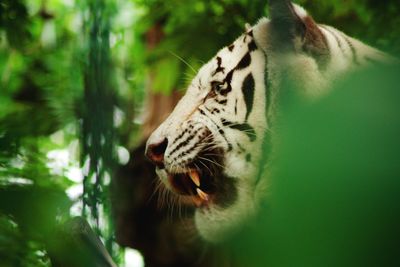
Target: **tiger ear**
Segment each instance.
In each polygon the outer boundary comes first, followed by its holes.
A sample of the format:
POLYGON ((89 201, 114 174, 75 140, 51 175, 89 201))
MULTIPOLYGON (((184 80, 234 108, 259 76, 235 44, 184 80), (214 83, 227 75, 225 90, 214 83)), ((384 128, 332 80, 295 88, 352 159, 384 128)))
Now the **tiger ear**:
POLYGON ((307 30, 304 22, 304 18, 308 15, 307 14, 304 9, 298 6, 294 6, 290 1, 284 0, 269 0, 269 15, 271 22, 271 36, 273 41, 278 45, 288 46, 292 46, 294 41, 297 39, 303 40, 307 30))
POLYGON ((312 56, 319 62, 326 63, 329 52, 327 41, 323 33, 313 19, 303 8, 287 0, 269 0, 269 7, 270 27, 269 36, 271 43, 272 49, 279 50, 283 52, 287 49, 297 52, 303 52, 312 56))

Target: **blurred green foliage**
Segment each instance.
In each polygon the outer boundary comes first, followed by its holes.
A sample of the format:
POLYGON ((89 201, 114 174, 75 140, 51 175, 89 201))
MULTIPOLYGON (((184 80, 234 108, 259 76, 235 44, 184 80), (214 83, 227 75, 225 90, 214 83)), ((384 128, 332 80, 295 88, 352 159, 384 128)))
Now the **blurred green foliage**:
POLYGON ((157 24, 161 25, 164 35, 159 45, 154 50, 146 52, 146 65, 156 70, 153 89, 157 92, 168 94, 173 90, 185 88, 201 66, 210 59, 220 49, 229 44, 244 31, 245 22, 254 23, 261 17, 266 14, 266 2, 262 1, 233 0, 225 1, 191 0, 187 1, 171 0, 164 1, 160 0, 147 1, 135 0, 136 5, 142 9, 143 14, 136 26, 138 30, 144 33, 157 24))
POLYGON ((82 199, 83 203, 82 215, 90 220, 96 233, 103 238, 110 254, 118 258, 119 254, 117 246, 113 245, 114 237, 111 216, 111 210, 108 191, 108 186, 116 165, 116 157, 114 119, 114 109, 116 105, 116 94, 113 68, 110 56, 110 24, 115 12, 112 2, 96 0, 97 1, 87 1, 87 5, 83 6, 83 11, 89 14, 84 22, 85 36, 85 56, 87 60, 83 68, 84 89, 81 109, 82 113, 82 121, 80 133, 81 150, 81 166, 86 165, 87 170, 84 174, 82 199))
MULTIPOLYGON (((36 1, 0 1, 0 48, 0 191, 0 213, 4 222, 0 231, 0 266, 50 266, 47 250, 56 228, 70 217, 71 202, 80 203, 82 196, 67 197, 67 191, 72 187, 82 186, 78 173, 69 172, 79 167, 79 133, 82 125, 89 122, 88 114, 83 108, 90 99, 84 95, 84 71, 94 67, 85 65, 88 52, 95 50, 85 44, 84 19, 82 15, 86 7, 86 1, 36 1), (25 251, 15 254, 16 247, 25 251), (6 242, 16 242, 11 246, 6 242)), ((113 105, 110 110, 105 110, 112 124, 106 128, 113 130, 113 105)), ((112 229, 105 229, 105 222, 101 232, 107 241, 113 239, 107 235, 112 229)), ((103 50, 92 58, 97 59, 99 55, 105 55, 103 50)), ((91 118, 102 119, 101 113, 91 118)), ((82 150, 84 156, 90 153, 86 150, 82 150)), ((88 129, 100 133, 97 129, 88 129)), ((108 76, 103 79, 112 80, 108 76)), ((98 99, 92 100, 99 104, 98 99)), ((103 194, 101 202, 105 201, 103 194)), ((74 216, 79 214, 76 210, 74 216)))
POLYGON ((381 1, 369 0, 351 0, 347 1, 331 0, 318 1, 306 0, 295 1, 304 6, 317 22, 333 26, 343 31, 347 34, 382 50, 391 53, 396 56, 400 56, 400 30, 398 26, 400 22, 400 18, 398 15, 400 12, 400 3, 396 0, 385 0, 381 1))
MULTIPOLYGON (((174 89, 184 89, 195 74, 191 68, 197 69, 211 58, 221 48, 229 44, 243 32, 245 23, 255 24, 260 17, 267 15, 267 1, 229 0, 220 1, 192 0, 185 1, 173 0, 157 0, 147 1, 135 0, 136 4, 143 9, 143 15, 136 25, 139 31, 145 32, 157 23, 161 24, 165 35, 157 48, 146 55, 148 65, 156 69, 156 84, 153 89, 158 92, 170 93, 174 89)), ((294 1, 303 6, 317 22, 334 26, 348 34, 385 51, 400 55, 400 31, 398 26, 400 22, 400 5, 397 0, 376 1, 370 0, 353 0, 344 2, 337 0, 316 1, 306 0, 294 1)))
MULTIPOLYGON (((166 94, 176 89, 183 89, 199 67, 213 56, 217 50, 231 42, 244 31, 245 22, 254 23, 267 12, 266 1, 234 0, 209 1, 201 0, 142 0, 120 1, 114 0, 94 1, 72 0, 0 0, 0 266, 49 266, 49 259, 46 251, 44 238, 55 225, 66 220, 70 214, 70 205, 82 202, 82 197, 67 197, 67 190, 73 186, 79 186, 82 182, 68 172, 68 168, 84 165, 86 156, 97 157, 102 153, 111 155, 116 146, 130 147, 135 144, 140 124, 132 123, 142 107, 149 70, 155 71, 152 90, 166 94), (98 42, 89 43, 87 37, 93 27, 90 23, 90 5, 105 3, 107 19, 98 23, 108 22, 107 35, 102 37, 105 43, 90 59, 88 55, 98 42), (160 25, 164 35, 159 45, 151 50, 147 48, 145 34, 156 25, 160 25), (96 144, 101 148, 92 150, 87 139, 99 129, 103 133, 110 129, 113 141, 105 151, 101 135, 96 135, 96 144), (68 152, 68 167, 55 168, 56 163, 52 155, 57 152, 68 152), (106 86, 101 102, 97 102, 97 86, 106 86), (96 66, 103 69, 91 74, 94 85, 88 81, 90 75, 85 70, 96 66), (88 142, 83 150, 78 149, 82 139, 88 142), (80 132, 83 124, 87 126, 85 135, 80 132), (106 117, 102 128, 98 120, 106 117), (101 103, 108 103, 107 109, 102 109, 101 103), (88 97, 88 89, 96 91, 88 97), (95 62, 105 55, 105 61, 95 62)), ((368 0, 353 0, 349 1, 329 0, 322 1, 298 0, 317 21, 335 26, 347 33, 393 54, 400 55, 400 6, 397 0, 378 1, 368 0)), ((93 192, 94 206, 105 201, 107 190, 106 185, 103 190, 93 192)), ((112 232, 112 223, 98 224, 103 232, 112 232)), ((288 209, 289 202, 282 202, 282 210, 288 209)), ((91 174, 97 171, 96 164, 92 164, 91 174)), ((371 131, 360 124, 359 130, 371 131)), ((279 215, 274 223, 279 224, 279 215)), ((111 239, 108 248, 114 244, 111 239)), ((296 216, 287 219, 296 220, 296 216)), ((332 125, 339 122, 333 120, 332 125)))
MULTIPOLYGON (((278 127, 281 142, 275 159, 268 202, 269 206, 264 208, 260 219, 232 242, 236 250, 247 252, 238 254, 238 261, 247 266, 398 266, 400 262, 398 257, 400 233, 398 227, 400 220, 399 194, 400 190, 400 161, 398 155, 400 147, 399 89, 399 66, 368 70, 354 75, 336 86, 331 94, 320 101, 309 104, 298 100, 292 93, 286 94, 283 106, 283 115, 278 127)), ((292 86, 282 90, 296 90, 292 86)))

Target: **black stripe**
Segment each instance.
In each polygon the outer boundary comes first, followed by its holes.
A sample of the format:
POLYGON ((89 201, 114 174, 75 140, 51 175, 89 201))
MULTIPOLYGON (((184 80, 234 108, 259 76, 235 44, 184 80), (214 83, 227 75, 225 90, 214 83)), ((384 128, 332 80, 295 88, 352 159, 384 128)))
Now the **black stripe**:
POLYGON ((217 108, 213 108, 213 111, 212 109, 211 114, 218 113, 220 113, 220 110, 217 108))
POLYGON ((184 133, 185 135, 188 131, 188 129, 186 129, 170 144, 173 145, 184 136, 184 133))
MULTIPOLYGON (((224 84, 226 81, 227 85, 226 89, 221 90, 220 93, 221 94, 225 96, 226 95, 232 90, 231 85, 231 84, 233 73, 235 70, 239 70, 244 68, 250 65, 251 61, 251 57, 250 53, 246 53, 246 54, 231 71, 228 72, 223 82, 224 84)), ((257 48, 254 42, 254 40, 252 40, 249 44, 249 48, 250 52, 256 49, 257 48)), ((217 57, 218 62, 219 62, 218 58, 220 57, 217 57)))
POLYGON ((323 28, 334 37, 343 55, 344 53, 345 55, 345 52, 341 41, 338 35, 333 31, 326 26, 325 25, 321 25, 322 29, 323 28))
POLYGON ((251 155, 249 152, 247 155, 246 153, 246 158, 245 158, 247 162, 250 162, 251 160, 251 155))
POLYGON ((357 65, 360 65, 356 51, 353 45, 347 37, 347 36, 342 35, 344 36, 342 36, 350 48, 352 52, 353 63, 357 65))
POLYGON ((203 107, 210 113, 212 113, 212 111, 206 106, 203 107))
POLYGON ((196 142, 190 147, 183 151, 178 155, 174 157, 173 161, 174 161, 179 158, 188 154, 188 152, 189 152, 193 150, 200 144, 202 143, 200 141, 202 140, 199 140, 196 142))
POLYGON ((245 120, 246 122, 251 111, 252 111, 254 98, 255 82, 252 74, 250 72, 245 79, 242 85, 242 91, 246 106, 246 115, 245 120))
POLYGON ((211 111, 206 105, 205 108, 208 112, 212 114, 216 113, 220 113, 220 110, 217 108, 213 108, 211 111))
POLYGON ((248 50, 251 52, 257 49, 257 46, 254 40, 252 40, 248 45, 248 50))
POLYGON ((245 133, 249 138, 251 142, 255 141, 256 139, 256 134, 254 128, 247 123, 235 123, 228 121, 224 119, 221 119, 221 121, 223 125, 233 129, 241 131, 245 133))
POLYGON ((237 145, 241 151, 242 152, 246 152, 246 149, 241 146, 240 143, 237 143, 237 145))
POLYGON ((249 138, 251 142, 255 141, 256 139, 256 134, 254 128, 247 123, 244 123, 240 124, 236 124, 229 126, 230 128, 235 129, 241 131, 243 131, 249 138))
POLYGON ((187 137, 187 138, 177 145, 170 153, 170 155, 174 155, 172 154, 174 153, 182 147, 186 146, 189 142, 195 135, 191 134, 187 137))
POLYGON ((231 92, 232 88, 231 87, 231 82, 233 74, 233 71, 235 70, 231 70, 226 76, 223 82, 227 84, 226 89, 221 90, 220 93, 225 96, 226 95, 230 92, 231 92))
POLYGON ((228 50, 232 52, 232 51, 234 48, 234 44, 232 44, 228 46, 228 50))
POLYGON ((245 68, 249 66, 251 62, 251 56, 249 52, 245 54, 240 61, 236 66, 234 69, 236 70, 240 70, 245 68))
POLYGON ((227 99, 222 99, 224 100, 216 100, 217 102, 218 103, 222 105, 226 105, 227 101, 227 99))
MULTIPOLYGON (((272 99, 271 88, 272 84, 271 79, 269 74, 268 63, 268 56, 266 55, 265 62, 265 81, 264 79, 265 87, 265 95, 266 99, 265 114, 265 119, 268 124, 267 125, 268 129, 273 127, 273 120, 271 119, 272 115, 272 107, 271 103, 272 99)), ((272 150, 271 141, 271 135, 268 130, 264 130, 262 144, 261 146, 262 152, 256 182, 257 185, 263 175, 264 167, 270 156, 272 150)))
POLYGON ((235 100, 235 105, 234 110, 236 116, 237 114, 237 105, 238 99, 235 100))
MULTIPOLYGON (((209 116, 208 115, 208 119, 215 125, 219 132, 226 142, 228 146, 228 151, 231 151, 232 150, 232 146, 227 139, 224 132, 218 124, 209 116)), ((199 108, 200 112, 205 115, 205 112, 199 108)))
POLYGON ((223 60, 219 57, 216 58, 217 62, 217 67, 216 69, 212 74, 213 77, 216 73, 221 72, 223 73, 224 71, 224 67, 221 67, 222 61, 223 60))

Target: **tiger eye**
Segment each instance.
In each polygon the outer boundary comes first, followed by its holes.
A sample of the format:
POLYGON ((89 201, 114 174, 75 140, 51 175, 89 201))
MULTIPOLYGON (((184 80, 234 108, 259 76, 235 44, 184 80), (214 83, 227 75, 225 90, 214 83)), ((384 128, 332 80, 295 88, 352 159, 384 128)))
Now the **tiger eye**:
POLYGON ((220 92, 220 91, 225 88, 223 88, 224 82, 214 81, 212 81, 211 84, 212 90, 216 92, 220 92))

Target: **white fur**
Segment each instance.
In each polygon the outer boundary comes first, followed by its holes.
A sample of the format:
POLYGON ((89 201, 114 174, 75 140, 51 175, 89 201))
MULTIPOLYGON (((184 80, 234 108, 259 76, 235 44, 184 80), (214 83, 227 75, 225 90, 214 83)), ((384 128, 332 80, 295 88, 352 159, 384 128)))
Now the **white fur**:
MULTIPOLYGON (((239 154, 234 142, 232 151, 227 151, 227 144, 218 132, 218 128, 211 122, 212 115, 208 118, 201 117, 197 109, 203 105, 212 108, 215 104, 211 101, 205 101, 206 96, 210 90, 209 85, 211 80, 222 79, 225 74, 219 73, 212 78, 212 73, 216 68, 216 57, 222 58, 223 66, 227 71, 235 67, 239 60, 248 52, 247 44, 244 40, 246 34, 242 35, 233 43, 235 47, 232 52, 225 48, 221 49, 216 56, 202 67, 190 85, 185 95, 177 105, 171 114, 149 138, 148 144, 161 142, 165 137, 173 137, 178 135, 186 128, 188 122, 195 123, 195 128, 199 131, 204 128, 209 128, 219 145, 225 149, 225 175, 236 178, 238 196, 234 204, 224 209, 216 205, 212 205, 207 209, 198 209, 195 214, 195 224, 201 236, 211 242, 218 242, 230 233, 235 231, 247 220, 255 215, 260 199, 266 194, 265 190, 268 186, 268 180, 262 180, 255 188, 255 178, 258 168, 257 164, 262 154, 260 149, 264 133, 268 128, 265 111, 266 100, 265 75, 266 54, 268 59, 267 65, 271 88, 266 89, 271 91, 272 112, 274 112, 277 92, 282 79, 289 79, 296 83, 303 91, 305 95, 315 97, 326 93, 331 83, 355 68, 352 51, 346 40, 347 37, 356 50, 360 62, 359 68, 369 63, 362 59, 366 56, 379 61, 386 61, 388 56, 358 41, 331 27, 325 26, 319 27, 327 38, 331 59, 326 69, 321 71, 315 59, 304 53, 300 52, 277 54, 276 49, 271 49, 268 37, 270 22, 267 18, 261 18, 257 24, 251 28, 256 43, 259 49, 253 52, 250 66, 235 73, 232 79, 232 91, 228 96, 227 110, 223 116, 227 119, 233 121, 244 121, 246 107, 241 95, 241 88, 244 77, 251 72, 255 81, 255 89, 253 110, 248 119, 248 123, 254 127, 257 135, 257 141, 251 142, 246 135, 228 127, 223 128, 227 139, 239 142, 251 152, 252 161, 248 162, 244 159, 244 155, 239 154), (233 114, 234 99, 241 99, 238 103, 238 115, 233 114), (342 44, 342 49, 337 45, 337 40, 334 33, 342 44)), ((170 156, 174 147, 169 145, 165 153, 165 165, 167 171, 180 170, 179 162, 174 162, 170 156)), ((306 18, 307 12, 301 7, 294 4, 294 9, 300 18, 306 18)), ((168 185, 165 171, 158 171, 160 178, 168 185)), ((198 140, 195 136, 188 146, 198 140)))
POLYGON ((230 235, 242 227, 245 222, 253 218, 256 213, 258 202, 254 197, 255 188, 252 184, 242 180, 238 185, 238 200, 226 210, 216 206, 209 210, 204 209, 202 210, 198 210, 195 215, 195 220, 196 226, 201 236, 206 240, 214 243, 221 242, 225 237, 230 235))
POLYGON ((296 4, 293 4, 294 11, 295 11, 297 15, 301 18, 304 18, 308 16, 307 11, 302 7, 296 4))

